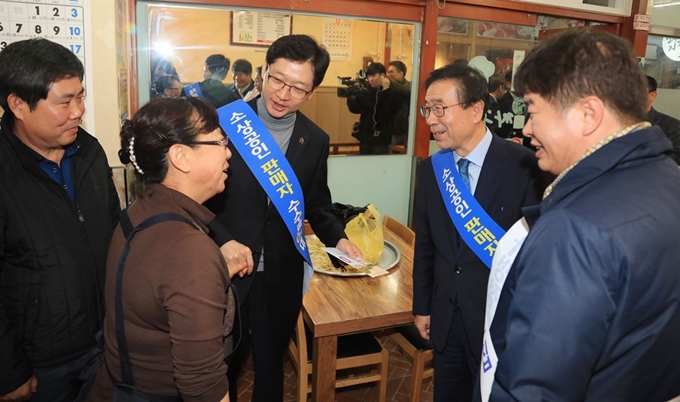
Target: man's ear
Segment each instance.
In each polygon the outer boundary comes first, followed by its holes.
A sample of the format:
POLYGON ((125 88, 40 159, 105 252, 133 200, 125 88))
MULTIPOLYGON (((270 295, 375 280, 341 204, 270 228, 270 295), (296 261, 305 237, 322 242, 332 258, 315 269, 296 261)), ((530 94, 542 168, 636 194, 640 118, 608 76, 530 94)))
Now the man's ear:
POLYGON ((605 113, 605 106, 602 100, 595 96, 589 96, 582 99, 579 103, 580 110, 583 114, 582 136, 587 136, 596 131, 600 126, 602 124, 605 113))
POLYGON ((30 113, 30 108, 28 104, 24 100, 18 96, 14 94, 10 94, 7 99, 8 106, 11 111, 14 115, 17 120, 24 120, 28 117, 28 113, 30 113))
POLYGON ((191 160, 195 155, 191 152, 189 147, 185 145, 181 144, 174 144, 169 148, 168 153, 168 158, 170 163, 178 170, 184 173, 189 173, 191 170, 191 160))
POLYGON ((480 100, 473 103, 469 106, 473 111, 473 122, 476 124, 480 122, 480 121, 484 121, 484 101, 480 100))

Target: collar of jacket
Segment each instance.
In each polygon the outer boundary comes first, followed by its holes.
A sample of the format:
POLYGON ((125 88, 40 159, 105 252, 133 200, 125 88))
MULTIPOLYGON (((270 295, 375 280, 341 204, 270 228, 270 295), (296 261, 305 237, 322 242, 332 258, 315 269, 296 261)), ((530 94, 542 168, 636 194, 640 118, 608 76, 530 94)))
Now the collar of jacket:
POLYGON ((546 197, 540 204, 540 215, 545 214, 550 208, 575 191, 611 170, 623 165, 640 163, 665 156, 672 151, 672 145, 663 132, 656 125, 648 128, 635 131, 612 141, 581 161, 569 172, 563 178, 554 188, 551 194, 546 197))
MULTIPOLYGON (((20 140, 14 133, 14 116, 7 112, 4 113, 0 122, 0 136, 6 140, 12 153, 15 154, 22 166, 33 174, 46 180, 51 180, 47 174, 40 168, 39 163, 35 156, 35 152, 20 140)), ((74 185, 80 178, 75 175, 77 171, 82 171, 76 168, 76 164, 79 166, 88 166, 96 157, 95 153, 90 151, 96 139, 79 127, 76 140, 80 145, 79 151, 72 156, 74 165, 72 165, 73 179, 74 185)))

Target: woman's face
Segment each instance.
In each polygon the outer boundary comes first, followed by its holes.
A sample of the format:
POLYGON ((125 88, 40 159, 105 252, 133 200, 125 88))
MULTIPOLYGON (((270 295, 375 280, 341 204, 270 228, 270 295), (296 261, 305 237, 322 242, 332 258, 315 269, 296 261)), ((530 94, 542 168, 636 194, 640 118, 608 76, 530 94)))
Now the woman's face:
POLYGON ((193 179, 197 187, 197 192, 202 195, 198 201, 203 203, 216 194, 221 193, 225 188, 225 181, 227 178, 228 160, 232 156, 231 152, 227 146, 228 142, 227 138, 219 128, 209 133, 198 135, 194 140, 193 150, 197 157, 193 159, 192 171, 194 172, 193 179), (196 142, 203 142, 197 145, 196 142))

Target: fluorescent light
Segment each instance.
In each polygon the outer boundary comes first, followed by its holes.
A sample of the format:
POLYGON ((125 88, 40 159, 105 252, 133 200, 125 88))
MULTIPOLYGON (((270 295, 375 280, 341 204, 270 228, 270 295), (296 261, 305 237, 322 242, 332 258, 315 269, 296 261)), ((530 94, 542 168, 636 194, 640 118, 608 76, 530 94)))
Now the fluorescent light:
POLYGON ((658 8, 672 6, 680 5, 680 1, 675 1, 677 2, 672 2, 664 4, 655 4, 654 3, 653 8, 658 8))

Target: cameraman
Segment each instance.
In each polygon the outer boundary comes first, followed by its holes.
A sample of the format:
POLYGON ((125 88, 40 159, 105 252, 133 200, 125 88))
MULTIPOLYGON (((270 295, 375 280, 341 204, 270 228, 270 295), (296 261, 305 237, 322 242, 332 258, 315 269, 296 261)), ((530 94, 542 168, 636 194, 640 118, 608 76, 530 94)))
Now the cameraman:
POLYGON ((347 104, 350 112, 360 115, 360 120, 355 124, 352 135, 360 142, 360 154, 365 155, 388 154, 392 140, 394 121, 393 117, 400 104, 400 95, 395 89, 390 89, 391 81, 385 76, 386 72, 385 66, 380 63, 371 63, 366 72, 368 84, 368 88, 362 87, 362 90, 350 92, 347 98, 347 104))

